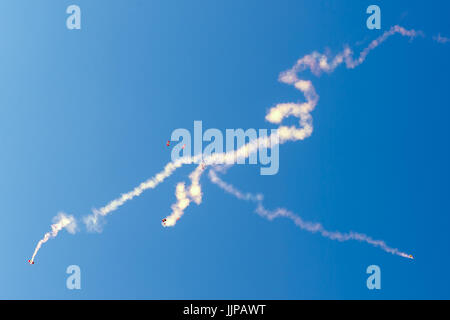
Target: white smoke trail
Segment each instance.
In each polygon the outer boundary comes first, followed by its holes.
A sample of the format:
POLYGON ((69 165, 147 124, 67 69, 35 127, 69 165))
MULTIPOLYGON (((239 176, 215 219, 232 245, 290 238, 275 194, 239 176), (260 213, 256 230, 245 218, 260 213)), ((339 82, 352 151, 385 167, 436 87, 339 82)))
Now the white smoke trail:
MULTIPOLYGON (((281 73, 279 80, 287 84, 292 85, 304 95, 306 102, 302 103, 281 103, 270 109, 266 117, 267 121, 274 124, 280 124, 275 138, 273 134, 271 136, 258 138, 243 146, 239 150, 213 156, 221 159, 225 159, 225 163, 234 164, 233 160, 240 157, 247 158, 252 153, 257 151, 259 147, 271 147, 274 143, 278 144, 282 144, 288 141, 296 141, 303 140, 309 137, 313 131, 312 118, 311 113, 315 108, 318 102, 319 98, 311 81, 297 78, 298 73, 307 69, 317 76, 324 72, 330 73, 341 64, 345 62, 347 68, 353 69, 364 62, 368 54, 394 34, 398 34, 409 37, 412 39, 422 34, 422 32, 413 30, 407 30, 399 26, 394 26, 389 30, 384 32, 381 36, 374 40, 362 51, 357 59, 353 59, 353 52, 347 45, 344 50, 329 61, 330 59, 327 55, 316 52, 305 56, 297 61, 297 63, 289 70, 281 73), (281 124, 284 119, 291 116, 295 117, 299 119, 299 127, 295 126, 285 126, 281 124)), ((176 209, 166 218, 170 223, 164 223, 165 226, 174 226, 190 203, 187 203, 181 210, 178 202, 172 207, 176 209)), ((200 188, 198 181, 194 182, 191 177, 193 186, 200 188)), ((205 158, 207 163, 217 163, 209 158, 205 158)), ((178 198, 178 192, 176 191, 177 200, 178 198)), ((198 205, 201 202, 196 201, 198 205)))
POLYGON ((177 184, 175 194, 177 199, 176 203, 172 205, 172 213, 167 217, 163 221, 162 225, 165 227, 169 227, 174 226, 184 213, 184 211, 189 205, 192 200, 199 205, 202 200, 202 193, 201 186, 199 181, 204 169, 204 165, 202 164, 197 167, 190 175, 191 185, 187 191, 185 187, 185 184, 181 182, 177 184))
POLYGON ((178 168, 185 164, 195 163, 201 156, 196 156, 194 157, 185 157, 169 163, 164 167, 164 169, 153 177, 143 182, 132 190, 111 201, 102 208, 94 210, 93 214, 86 216, 83 220, 89 231, 101 231, 99 222, 99 218, 103 217, 116 210, 126 202, 142 194, 145 190, 154 188, 164 181, 167 178, 178 168))
POLYGON ((347 46, 343 51, 337 55, 329 62, 330 58, 326 55, 315 52, 298 60, 294 67, 280 75, 280 81, 292 85, 302 92, 307 101, 303 103, 281 103, 270 109, 266 117, 267 121, 276 124, 281 124, 284 119, 290 116, 299 118, 299 127, 280 125, 276 136, 272 135, 258 138, 246 144, 237 150, 226 153, 219 153, 203 158, 201 154, 194 157, 185 157, 173 162, 168 163, 162 171, 152 178, 142 183, 133 190, 114 200, 84 219, 85 222, 90 230, 99 230, 98 217, 107 215, 128 201, 139 195, 147 189, 154 188, 168 177, 178 168, 185 164, 196 163, 203 159, 203 164, 195 169, 190 176, 191 184, 188 191, 186 191, 185 183, 178 183, 175 194, 178 201, 172 205, 172 213, 163 220, 163 226, 174 226, 191 202, 201 203, 202 193, 199 179, 205 166, 227 163, 234 164, 237 158, 247 158, 261 147, 271 147, 275 144, 301 140, 309 137, 313 131, 312 118, 311 113, 317 105, 319 98, 311 81, 299 79, 296 74, 309 68, 313 74, 318 75, 322 72, 330 73, 341 64, 345 62, 347 68, 354 68, 364 62, 368 54, 391 36, 397 33, 403 36, 413 38, 423 33, 413 30, 407 30, 399 26, 393 26, 390 30, 371 42, 360 54, 358 58, 354 60, 352 50, 347 46))
POLYGON ((299 59, 295 65, 289 70, 281 74, 280 79, 284 83, 292 84, 298 81, 296 74, 305 70, 309 69, 314 75, 318 76, 323 72, 330 73, 334 71, 337 67, 343 63, 345 63, 347 68, 351 69, 355 68, 364 62, 367 58, 368 54, 389 38, 395 34, 399 34, 403 36, 409 37, 412 39, 418 36, 423 36, 423 32, 414 30, 407 30, 401 26, 395 25, 371 42, 366 48, 362 50, 358 58, 353 58, 353 52, 349 46, 345 46, 344 50, 331 59, 328 55, 314 51, 314 52, 299 59))
MULTIPOLYGON (((277 144, 281 144, 290 141, 296 141, 308 138, 313 133, 312 118, 311 113, 317 105, 319 98, 310 80, 302 80, 297 77, 297 73, 309 69, 314 75, 319 75, 323 72, 331 73, 341 64, 345 62, 346 68, 354 68, 364 62, 368 54, 391 36, 397 34, 413 38, 423 33, 419 31, 407 30, 399 26, 393 26, 390 30, 371 42, 368 47, 363 50, 358 58, 354 60, 352 51, 348 46, 331 60, 328 55, 314 52, 298 60, 294 67, 280 75, 279 81, 292 85, 297 89, 302 92, 306 99, 305 103, 281 103, 270 109, 265 119, 274 124, 280 124, 277 133, 255 139, 237 150, 225 153, 218 153, 204 158, 201 154, 193 157, 184 157, 168 163, 163 170, 130 191, 111 201, 99 209, 94 209, 91 215, 84 217, 83 221, 89 231, 101 231, 99 220, 116 210, 125 203, 142 194, 145 190, 155 188, 179 168, 186 164, 198 163, 203 160, 203 164, 190 174, 191 184, 187 192, 184 183, 178 183, 176 190, 177 203, 172 206, 172 214, 166 218, 165 226, 174 226, 192 200, 200 205, 202 198, 202 192, 199 180, 205 167, 220 164, 234 164, 237 158, 247 158, 261 148, 270 148, 277 144), (284 119, 291 116, 298 117, 300 127, 280 125, 284 119)), ((33 258, 42 244, 46 242, 50 237, 54 237, 62 228, 59 224, 55 227, 52 226, 52 232, 47 234, 37 245, 33 258)))
POLYGON ((46 233, 42 239, 38 243, 30 260, 32 262, 34 262, 35 257, 38 252, 43 244, 47 242, 51 238, 56 237, 59 232, 64 228, 70 233, 75 234, 77 225, 75 219, 72 215, 68 215, 62 212, 61 211, 58 215, 53 218, 53 223, 51 226, 51 231, 46 233))
POLYGON ((162 225, 166 227, 167 226, 174 226, 184 213, 185 208, 189 205, 191 200, 190 200, 186 191, 185 184, 183 183, 178 183, 176 187, 176 193, 177 203, 172 205, 172 212, 170 216, 164 219, 162 225))
POLYGON ((412 255, 408 254, 397 249, 389 247, 383 240, 375 240, 365 234, 353 232, 343 233, 336 231, 332 232, 327 230, 319 223, 314 223, 306 221, 296 214, 284 208, 278 208, 272 211, 267 210, 263 205, 263 196, 260 194, 243 193, 230 184, 227 183, 222 180, 213 169, 209 169, 209 177, 210 181, 217 185, 226 192, 241 200, 254 202, 257 206, 256 207, 255 212, 271 221, 276 218, 283 217, 290 219, 301 229, 313 233, 319 233, 324 237, 342 242, 352 240, 354 240, 367 243, 373 246, 381 248, 383 251, 406 258, 412 258, 412 255))
POLYGON ((200 178, 204 170, 204 166, 205 165, 201 164, 191 173, 189 177, 191 181, 191 184, 189 188, 189 195, 192 200, 197 204, 200 204, 202 200, 202 196, 203 196, 200 183, 199 184, 200 178))

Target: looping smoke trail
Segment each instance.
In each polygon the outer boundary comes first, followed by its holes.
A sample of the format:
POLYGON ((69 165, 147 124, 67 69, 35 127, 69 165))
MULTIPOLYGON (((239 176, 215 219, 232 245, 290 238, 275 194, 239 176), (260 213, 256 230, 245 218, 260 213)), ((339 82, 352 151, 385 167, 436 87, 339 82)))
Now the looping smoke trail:
POLYGON ((177 184, 175 194, 178 202, 172 205, 172 213, 167 217, 165 219, 162 224, 165 228, 166 227, 174 226, 184 213, 184 211, 189 205, 192 200, 199 205, 202 200, 202 193, 201 186, 199 181, 204 169, 202 165, 199 165, 190 175, 191 184, 187 192, 186 189, 185 184, 181 182, 177 184))
MULTIPOLYGON (((130 191, 113 200, 100 209, 94 209, 91 215, 84 217, 83 221, 89 231, 101 231, 99 220, 116 210, 125 203, 142 194, 145 190, 155 188, 179 168, 186 164, 198 163, 203 160, 204 166, 211 166, 235 163, 236 159, 248 158, 250 154, 257 152, 259 148, 270 148, 275 145, 284 143, 288 141, 296 141, 308 138, 313 133, 312 118, 311 113, 317 105, 319 98, 310 80, 299 79, 296 74, 307 69, 317 76, 324 72, 330 73, 343 62, 347 68, 354 68, 364 62, 368 54, 392 35, 397 34, 413 38, 424 33, 413 30, 407 30, 399 26, 393 26, 390 30, 371 42, 360 54, 357 59, 353 59, 353 52, 348 46, 331 60, 327 55, 314 52, 301 58, 291 69, 280 74, 279 80, 284 83, 292 85, 297 89, 302 92, 306 100, 304 103, 281 103, 270 109, 265 119, 271 123, 280 125, 276 134, 256 139, 243 146, 237 150, 226 153, 218 153, 204 158, 202 154, 191 157, 184 157, 166 164, 163 170, 130 191), (283 119, 293 116, 299 119, 299 127, 281 125, 283 119)), ((191 184, 187 192, 184 183, 178 183, 176 190, 177 203, 172 206, 172 214, 167 217, 165 226, 174 226, 192 200, 200 205, 202 198, 202 192, 199 180, 204 169, 200 170, 198 166, 190 176, 191 184)), ((51 237, 55 237, 61 229, 73 224, 64 222, 52 228, 52 232, 45 235, 38 245, 33 255, 33 259, 40 247, 51 237)), ((351 234, 355 238, 361 238, 359 234, 351 234)))
POLYGON ((223 181, 213 169, 209 169, 209 177, 210 181, 217 185, 226 192, 241 200, 248 201, 256 203, 256 207, 255 212, 261 216, 266 218, 271 221, 276 218, 283 217, 290 219, 301 229, 313 233, 319 233, 324 237, 342 242, 352 240, 354 240, 367 243, 373 246, 381 248, 383 251, 406 258, 412 258, 412 256, 395 248, 391 248, 383 240, 375 240, 365 234, 353 232, 343 233, 336 231, 332 232, 327 230, 319 223, 314 223, 303 220, 301 217, 284 208, 278 208, 272 211, 267 210, 263 205, 263 196, 260 194, 243 193, 230 184, 223 181))
POLYGON ((345 46, 344 50, 335 56, 330 62, 330 56, 314 51, 314 52, 299 59, 295 65, 289 70, 281 74, 280 81, 290 84, 292 84, 298 81, 296 74, 309 69, 314 75, 318 76, 323 72, 330 73, 334 71, 337 67, 343 63, 345 63, 346 67, 350 69, 356 68, 366 60, 368 54, 389 38, 395 34, 399 34, 403 36, 409 37, 412 39, 418 36, 424 36, 423 31, 407 30, 401 26, 395 25, 381 35, 370 43, 366 48, 362 50, 358 58, 354 59, 353 56, 353 52, 349 46, 345 46))
MULTIPOLYGON (((280 124, 274 141, 274 135, 267 137, 261 137, 250 142, 238 150, 223 154, 218 155, 220 159, 225 159, 225 163, 234 164, 233 160, 240 157, 244 158, 248 158, 250 154, 257 151, 259 146, 268 147, 272 147, 274 143, 278 144, 282 144, 288 141, 294 141, 303 140, 309 137, 313 133, 313 128, 311 112, 314 110, 318 103, 319 97, 311 81, 298 78, 297 74, 302 71, 308 69, 317 76, 324 72, 330 73, 341 64, 345 62, 346 66, 351 69, 356 67, 365 61, 368 54, 391 36, 397 33, 412 39, 419 35, 423 35, 421 31, 407 30, 399 26, 394 26, 373 41, 362 51, 357 59, 354 59, 352 50, 347 46, 344 51, 338 54, 329 62, 330 58, 327 55, 314 52, 299 59, 295 65, 290 69, 280 74, 279 80, 284 83, 292 85, 303 94, 306 100, 304 103, 281 103, 270 109, 265 119, 269 122, 275 124, 280 124), (295 117, 299 119, 299 127, 295 126, 287 126, 281 125, 284 119, 291 116, 295 117)), ((173 212, 165 219, 168 220, 162 224, 165 226, 174 226, 189 205, 189 198, 187 195, 180 204, 178 188, 177 186, 176 196, 178 200, 177 204, 172 206, 173 212)), ((194 182, 192 178, 192 185, 200 187, 198 181, 194 182)), ((208 157, 205 161, 209 163, 212 157, 208 157)), ((195 201, 198 205, 201 200, 201 196, 199 201, 195 201)))
POLYGON ((75 218, 71 215, 68 215, 62 212, 61 211, 58 215, 53 218, 53 222, 54 222, 51 226, 51 231, 46 233, 42 239, 38 243, 35 249, 30 262, 34 262, 35 257, 42 245, 47 242, 51 238, 56 237, 59 232, 64 228, 70 233, 74 234, 76 231, 76 227, 77 227, 75 218))

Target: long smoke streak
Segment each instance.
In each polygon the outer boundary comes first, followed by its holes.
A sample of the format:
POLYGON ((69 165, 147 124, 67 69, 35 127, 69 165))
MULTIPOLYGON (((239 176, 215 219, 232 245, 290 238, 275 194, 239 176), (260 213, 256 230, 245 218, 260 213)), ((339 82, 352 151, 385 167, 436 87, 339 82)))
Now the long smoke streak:
POLYGON ((208 176, 211 182, 212 182, 228 193, 241 200, 252 202, 256 204, 255 212, 261 216, 271 221, 279 217, 284 217, 289 219, 295 223, 300 229, 313 233, 319 233, 324 237, 332 240, 336 240, 342 242, 353 240, 367 243, 375 247, 379 247, 386 252, 406 258, 411 258, 412 256, 395 248, 391 248, 383 240, 375 240, 365 234, 354 232, 342 233, 338 231, 329 231, 324 228, 322 224, 305 221, 298 215, 284 208, 280 208, 270 211, 265 208, 263 204, 263 195, 259 194, 243 193, 232 185, 227 183, 220 178, 214 169, 210 169, 208 176))
MULTIPOLYGON (((392 28, 370 43, 360 54, 358 58, 353 58, 353 52, 347 45, 343 51, 331 59, 328 55, 314 52, 301 58, 291 69, 280 74, 279 81, 291 85, 303 93, 306 99, 305 103, 281 103, 270 109, 266 117, 267 121, 274 124, 280 124, 277 134, 258 138, 246 144, 237 150, 226 153, 218 153, 204 158, 201 154, 191 157, 184 157, 166 164, 162 171, 151 178, 143 182, 132 190, 111 201, 99 209, 94 209, 92 214, 84 217, 83 221, 89 231, 101 231, 100 218, 112 213, 127 202, 140 195, 146 190, 155 188, 183 165, 204 162, 198 166, 190 176, 191 184, 187 191, 184 183, 177 184, 176 191, 177 203, 172 206, 172 213, 166 219, 165 226, 174 226, 192 201, 200 205, 202 198, 202 192, 199 180, 205 167, 221 164, 233 164, 237 158, 247 158, 260 148, 269 147, 289 141, 296 141, 308 138, 313 132, 312 118, 311 113, 317 105, 319 98, 311 81, 299 79, 297 74, 308 69, 317 76, 323 72, 330 73, 345 62, 346 67, 352 69, 363 63, 370 52, 376 48, 390 37, 396 34, 412 38, 422 35, 421 31, 407 30, 399 26, 393 26, 392 28), (299 127, 281 125, 283 119, 292 116, 299 119, 299 127)), ((74 222, 73 216, 69 223, 64 219, 52 226, 52 232, 45 235, 43 239, 39 242, 33 255, 33 260, 40 247, 50 238, 55 237, 62 228, 69 228, 74 222)), ((360 239, 360 234, 342 235, 360 239)), ((285 212, 279 212, 278 215, 289 215, 285 212)), ((317 230, 323 234, 327 234, 325 230, 317 230)), ((366 243, 375 240, 365 239, 366 243)), ((335 233, 330 233, 331 238, 335 233)), ((377 245, 383 247, 381 243, 377 245)))

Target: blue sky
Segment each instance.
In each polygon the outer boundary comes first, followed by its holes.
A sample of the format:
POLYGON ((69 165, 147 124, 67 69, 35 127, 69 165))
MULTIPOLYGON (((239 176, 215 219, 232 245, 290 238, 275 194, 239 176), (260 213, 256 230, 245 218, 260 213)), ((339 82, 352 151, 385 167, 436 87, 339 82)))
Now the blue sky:
POLYGON ((17 299, 443 299, 448 297, 449 208, 449 109, 448 84, 450 44, 437 44, 431 36, 439 34, 450 36, 447 14, 450 8, 447 1, 377 1, 382 13, 382 30, 367 30, 365 9, 374 1, 233 1, 3 1, 0 5, 0 26, 2 36, 0 94, 0 195, 0 298, 17 299), (352 71, 341 67, 329 75, 309 76, 321 98, 313 114, 315 131, 308 140, 281 145, 279 174, 261 177, 258 166, 235 166, 223 178, 245 191, 264 193, 267 208, 285 207, 332 230, 362 232, 416 256, 414 261, 394 256, 365 244, 356 242, 338 243, 298 229, 288 220, 267 221, 253 213, 253 206, 230 197, 203 177, 203 204, 190 206, 176 228, 161 228, 160 219, 170 214, 170 205, 175 202, 174 190, 177 183, 186 180, 193 167, 183 167, 156 189, 150 190, 110 215, 101 235, 82 231, 73 236, 64 231, 43 246, 33 267, 26 264, 38 240, 49 230, 52 217, 62 210, 80 218, 160 171, 171 158, 165 143, 175 128, 193 129, 193 120, 202 120, 204 128, 274 128, 263 119, 268 109, 280 102, 302 101, 301 93, 277 81, 279 73, 291 67, 297 59, 315 50, 337 53, 348 43, 357 51, 395 24, 424 31, 426 37, 412 41, 395 35, 369 55, 365 63, 352 71), (65 25, 67 6, 76 3, 82 9, 82 30, 68 30, 65 25), (382 290, 372 292, 366 288, 366 267, 373 264, 381 266, 382 290), (81 266, 82 290, 66 290, 66 267, 73 264, 81 266))

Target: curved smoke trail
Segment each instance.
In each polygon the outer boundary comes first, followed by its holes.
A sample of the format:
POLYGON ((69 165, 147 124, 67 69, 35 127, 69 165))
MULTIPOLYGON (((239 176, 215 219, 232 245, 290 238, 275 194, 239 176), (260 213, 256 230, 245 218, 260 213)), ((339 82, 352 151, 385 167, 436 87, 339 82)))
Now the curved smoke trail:
MULTIPOLYGON (((242 157, 247 158, 252 153, 257 151, 259 147, 272 147, 276 144, 282 144, 288 141, 297 141, 306 139, 312 134, 313 128, 311 112, 314 110, 318 103, 319 97, 311 81, 298 78, 298 73, 309 69, 314 75, 318 76, 323 72, 330 73, 343 63, 350 69, 355 68, 364 62, 369 53, 393 35, 398 34, 412 39, 423 34, 421 31, 409 30, 397 25, 391 28, 369 44, 366 48, 361 51, 359 57, 355 58, 352 50, 347 46, 333 58, 325 54, 314 52, 299 59, 292 68, 280 74, 279 79, 281 82, 292 85, 304 95, 306 101, 302 103, 281 103, 270 109, 265 118, 268 122, 280 125, 276 134, 273 134, 268 137, 260 137, 250 142, 238 150, 219 155, 228 159, 238 153, 237 157, 242 157), (283 119, 293 116, 299 119, 299 127, 282 125, 283 119)), ((173 226, 183 214, 184 210, 189 206, 189 201, 184 201, 182 207, 174 205, 176 209, 165 219, 171 223, 164 226, 173 226)), ((197 186, 200 188, 198 181, 194 181, 191 176, 191 186, 197 186)), ((197 199, 196 204, 201 203, 201 195, 197 199)), ((210 158, 206 158, 205 163, 210 164, 210 158)), ((184 195, 189 200, 189 194, 184 195)), ((231 162, 221 162, 229 164, 231 162)), ((177 191, 177 200, 179 195, 177 191)))
POLYGON ((30 263, 33 263, 36 255, 39 250, 43 244, 47 242, 51 238, 56 237, 59 232, 64 228, 70 233, 74 234, 76 231, 76 227, 77 227, 75 218, 71 215, 68 215, 62 212, 61 211, 58 215, 53 218, 53 222, 54 222, 51 226, 51 231, 46 233, 42 239, 38 243, 34 251, 31 260, 30 258, 30 263))
MULTIPOLYGON (((298 78, 298 73, 309 69, 313 74, 317 76, 324 72, 329 73, 333 72, 339 65, 343 64, 350 69, 357 67, 364 62, 369 53, 393 35, 398 34, 412 39, 423 34, 419 31, 409 30, 396 25, 371 42, 366 48, 362 50, 358 57, 354 59, 354 53, 347 45, 343 51, 332 58, 326 54, 314 52, 299 59, 292 68, 280 74, 279 80, 284 83, 292 85, 304 95, 306 101, 302 103, 281 103, 270 109, 265 118, 268 122, 280 125, 276 134, 260 137, 244 145, 237 150, 225 153, 219 153, 204 157, 200 154, 192 157, 184 157, 166 164, 162 171, 151 178, 143 182, 132 190, 111 201, 99 209, 94 209, 92 214, 84 217, 83 221, 89 231, 101 231, 100 218, 106 216, 116 210, 127 202, 140 195, 146 190, 155 188, 167 178, 171 176, 177 169, 186 164, 201 163, 189 176, 191 183, 188 188, 183 182, 177 184, 176 189, 177 202, 172 207, 172 213, 164 219, 164 226, 174 226, 184 213, 185 209, 193 202, 200 204, 202 200, 202 190, 199 181, 205 167, 232 163, 239 158, 247 158, 261 148, 268 148, 290 141, 298 141, 308 138, 313 132, 312 118, 311 113, 317 105, 319 98, 311 81, 298 78), (299 127, 281 125, 284 119, 292 116, 299 119, 299 127)), ((33 255, 33 259, 42 245, 51 238, 56 236, 62 228, 72 230, 70 226, 76 221, 72 217, 69 224, 65 218, 52 226, 52 232, 46 234, 38 244, 33 255)), ((383 248, 389 252, 382 242, 376 241, 356 233, 340 234, 343 239, 354 239, 367 242, 383 248)), ((291 216, 287 211, 267 212, 260 208, 260 214, 267 216, 291 216)), ((337 237, 339 233, 330 233, 322 228, 318 227, 317 232, 330 238, 337 237)), ((295 220, 301 225, 301 220, 295 220)), ((443 42, 442 37, 438 39, 443 42)))
POLYGON ((300 229, 313 233, 319 233, 324 237, 342 242, 352 240, 354 240, 367 243, 373 246, 380 248, 386 252, 406 258, 412 259, 412 255, 401 251, 396 248, 389 247, 383 240, 375 240, 365 234, 354 232, 342 233, 338 231, 329 231, 324 228, 322 224, 305 221, 298 215, 284 208, 278 208, 271 211, 266 209, 263 204, 263 195, 259 194, 243 193, 237 189, 232 185, 225 182, 218 176, 215 170, 211 169, 209 171, 209 177, 210 181, 217 185, 226 192, 241 200, 252 202, 256 204, 255 212, 271 221, 279 217, 284 217, 289 219, 295 223, 300 229))

